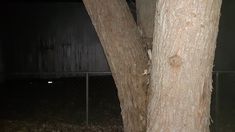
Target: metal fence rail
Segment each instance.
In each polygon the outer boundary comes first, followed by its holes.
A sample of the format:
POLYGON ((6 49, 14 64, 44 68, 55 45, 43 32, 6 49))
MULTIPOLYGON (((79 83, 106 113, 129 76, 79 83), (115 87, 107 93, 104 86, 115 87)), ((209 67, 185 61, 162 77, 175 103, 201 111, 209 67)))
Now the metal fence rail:
POLYGON ((85 76, 86 82, 86 125, 89 125, 89 77, 92 76, 97 76, 112 75, 112 73, 110 72, 40 72, 36 73, 7 73, 6 77, 7 76, 9 78, 15 77, 20 78, 26 78, 30 77, 33 78, 37 78, 50 79, 56 77, 56 78, 63 77, 70 77, 85 76))

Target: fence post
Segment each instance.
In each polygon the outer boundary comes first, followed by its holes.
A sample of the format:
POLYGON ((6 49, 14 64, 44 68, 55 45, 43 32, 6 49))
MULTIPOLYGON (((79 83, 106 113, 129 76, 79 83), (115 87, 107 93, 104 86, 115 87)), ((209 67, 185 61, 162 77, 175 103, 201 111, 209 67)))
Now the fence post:
POLYGON ((219 125, 218 127, 219 123, 219 105, 220 107, 219 100, 219 73, 217 70, 216 75, 216 81, 215 88, 216 92, 215 96, 216 100, 215 107, 216 105, 215 110, 215 114, 216 118, 215 123, 216 124, 215 127, 216 132, 218 131, 219 125))
POLYGON ((86 72, 86 125, 89 125, 89 74, 90 73, 86 72))

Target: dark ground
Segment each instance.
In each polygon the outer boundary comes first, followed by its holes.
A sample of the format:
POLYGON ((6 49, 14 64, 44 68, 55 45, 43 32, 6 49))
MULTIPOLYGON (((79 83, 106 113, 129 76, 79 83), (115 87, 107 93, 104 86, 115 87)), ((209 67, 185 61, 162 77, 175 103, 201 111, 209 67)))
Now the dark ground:
MULTIPOLYGON (((13 80, 7 81, 3 84, 0 85, 0 107, 1 105, 0 114, 0 132, 81 132, 122 132, 122 124, 119 103, 116 90, 115 85, 111 76, 94 76, 89 78, 89 126, 86 125, 86 92, 85 77, 84 77, 53 79, 37 79, 31 80, 27 79, 21 80, 13 80), (48 84, 48 80, 52 80, 54 84, 48 84)), ((215 89, 216 80, 214 75, 214 88, 211 109, 211 114, 213 122, 211 128, 211 132, 235 132, 235 74, 227 73, 219 73, 219 84, 218 82, 219 90, 215 89), (215 95, 218 91, 217 100, 215 95)))
POLYGON ((89 126, 86 125, 86 96, 85 77, 70 78, 62 79, 54 79, 52 84, 48 84, 48 80, 39 79, 29 80, 14 80, 8 81, 1 85, 0 100, 1 109, 0 110, 0 132, 57 132, 98 131, 102 132, 103 131, 117 132, 122 131, 122 124, 120 112, 120 109, 115 86, 111 76, 103 76, 93 77, 95 76, 89 78, 89 126))

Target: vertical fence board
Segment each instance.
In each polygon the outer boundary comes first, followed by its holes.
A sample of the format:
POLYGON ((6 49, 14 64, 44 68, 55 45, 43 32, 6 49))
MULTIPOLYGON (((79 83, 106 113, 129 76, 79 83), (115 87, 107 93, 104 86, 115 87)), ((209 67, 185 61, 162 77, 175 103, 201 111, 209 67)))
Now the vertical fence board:
POLYGON ((3 36, 4 54, 5 58, 3 63, 5 63, 7 67, 6 71, 9 73, 25 73, 56 72, 61 73, 72 72, 109 71, 109 67, 106 61, 106 59, 101 46, 99 40, 83 5, 78 3, 62 4, 32 4, 8 4, 5 10, 10 15, 4 16, 5 23, 4 32, 7 32, 3 36))

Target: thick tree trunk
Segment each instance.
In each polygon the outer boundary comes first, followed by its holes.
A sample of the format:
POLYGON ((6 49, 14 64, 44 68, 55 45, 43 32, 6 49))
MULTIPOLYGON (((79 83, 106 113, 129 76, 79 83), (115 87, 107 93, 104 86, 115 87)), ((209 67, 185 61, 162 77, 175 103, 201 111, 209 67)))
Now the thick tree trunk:
POLYGON ((221 0, 158 0, 156 13, 153 46, 153 53, 151 79, 151 87, 149 93, 150 94, 148 108, 148 119, 147 132, 205 132, 209 131, 210 117, 210 99, 212 87, 212 71, 215 47, 218 30, 219 17, 220 15, 221 0))
POLYGON ((86 8, 99 37, 105 53, 113 76, 118 90, 118 94, 122 111, 122 115, 124 127, 124 131, 129 132, 141 132, 146 131, 146 108, 147 76, 143 74, 145 69, 147 69, 148 58, 143 46, 142 41, 135 22, 130 12, 127 4, 125 0, 83 0, 86 8))

